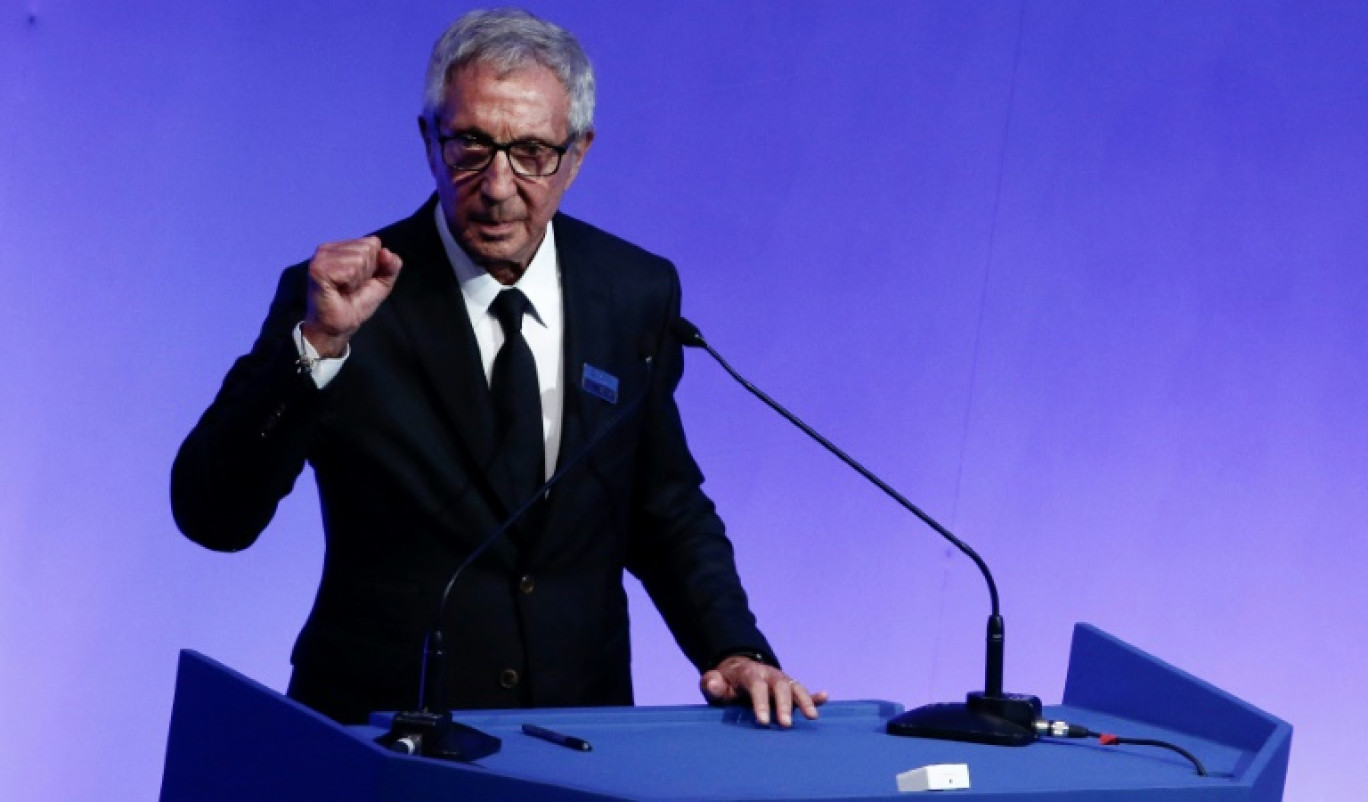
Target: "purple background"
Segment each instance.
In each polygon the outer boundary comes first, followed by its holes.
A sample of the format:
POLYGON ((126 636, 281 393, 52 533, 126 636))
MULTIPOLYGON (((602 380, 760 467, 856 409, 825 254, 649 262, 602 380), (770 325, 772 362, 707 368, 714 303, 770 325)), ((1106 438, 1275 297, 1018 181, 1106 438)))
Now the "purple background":
MULTIPOLYGON (((685 311, 737 367, 980 549, 996 571, 1009 624, 1008 688, 1059 700, 1072 623, 1085 619, 1294 723, 1289 800, 1349 799, 1368 785, 1357 734, 1364 705, 1368 490, 1365 329, 1368 312, 1368 5, 1357 2, 719 2, 532 4, 581 36, 600 73, 599 137, 566 209, 675 259, 685 279, 685 311)), ((312 483, 304 480, 255 548, 233 557, 205 552, 177 535, 169 515, 166 478, 175 449, 259 324, 279 270, 323 241, 356 236, 411 212, 431 191, 414 122, 427 48, 460 9, 445 3, 1 1, 0 10, 0 673, 0 797, 151 799, 158 786, 178 648, 195 648, 279 689, 288 677, 287 653, 311 601, 323 550, 312 483)), ((731 529, 760 620, 793 673, 839 697, 944 702, 980 685, 986 593, 971 564, 693 354, 681 397, 694 447, 731 529)), ((636 674, 642 703, 693 703, 696 679, 651 610, 638 604, 636 674)))

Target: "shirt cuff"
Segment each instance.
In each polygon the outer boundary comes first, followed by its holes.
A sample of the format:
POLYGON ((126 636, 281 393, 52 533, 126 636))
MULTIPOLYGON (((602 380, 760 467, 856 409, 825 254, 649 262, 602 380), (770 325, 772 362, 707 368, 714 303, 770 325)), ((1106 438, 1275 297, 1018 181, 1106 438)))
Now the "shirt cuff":
POLYGON ((316 387, 321 390, 325 388, 336 376, 351 353, 349 343, 341 356, 334 358, 321 358, 316 350, 302 334, 302 320, 293 330, 294 343, 300 358, 300 365, 306 368, 316 387))

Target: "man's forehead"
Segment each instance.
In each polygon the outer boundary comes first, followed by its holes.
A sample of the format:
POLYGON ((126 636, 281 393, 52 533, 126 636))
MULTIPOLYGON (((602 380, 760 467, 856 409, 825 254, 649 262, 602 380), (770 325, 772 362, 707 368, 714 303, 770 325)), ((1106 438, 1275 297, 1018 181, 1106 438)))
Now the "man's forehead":
POLYGON ((568 122, 570 99, 569 94, 554 71, 534 60, 509 66, 497 63, 476 61, 455 67, 449 72, 444 93, 445 101, 440 115, 447 119, 463 111, 478 111, 488 106, 536 110, 555 118, 556 122, 568 122))

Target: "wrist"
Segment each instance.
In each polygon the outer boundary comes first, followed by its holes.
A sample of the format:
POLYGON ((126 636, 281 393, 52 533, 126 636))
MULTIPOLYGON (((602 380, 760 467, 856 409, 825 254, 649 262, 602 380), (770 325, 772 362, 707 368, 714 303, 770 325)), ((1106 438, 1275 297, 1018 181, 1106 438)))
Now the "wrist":
POLYGON ((307 320, 302 324, 300 333, 315 354, 301 354, 301 358, 326 359, 339 358, 345 354, 349 343, 349 336, 327 332, 321 327, 307 320))
POLYGON ((731 658, 744 658, 763 665, 772 665, 771 661, 766 658, 762 653, 752 650, 738 650, 727 652, 714 662, 714 668, 718 667, 731 658))

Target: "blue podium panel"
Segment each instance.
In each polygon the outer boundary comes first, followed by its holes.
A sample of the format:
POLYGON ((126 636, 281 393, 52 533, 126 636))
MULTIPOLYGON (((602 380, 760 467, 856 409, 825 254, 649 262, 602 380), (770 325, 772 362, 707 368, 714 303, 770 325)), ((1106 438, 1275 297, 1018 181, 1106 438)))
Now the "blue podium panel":
POLYGON ((1240 757, 1232 771, 1234 777, 1250 786, 1250 800, 1277 800, 1282 798, 1292 734, 1291 726, 1228 693, 1147 654, 1088 624, 1075 626, 1063 702, 1089 715, 1107 715, 1175 730, 1192 737, 1227 745, 1240 751, 1240 757))
POLYGON ((1280 800, 1290 738, 1289 726, 1092 628, 1077 628, 1064 705, 1047 708, 1046 715, 1122 736, 1172 741, 1198 756, 1210 773, 1202 778, 1185 758, 1166 750, 1135 746, 1103 746, 1094 741, 1045 739, 1025 747, 1002 747, 888 736, 883 726, 902 706, 880 701, 833 702, 825 706, 818 722, 798 721, 792 729, 758 728, 748 710, 702 706, 478 711, 456 713, 456 720, 502 738, 502 750, 471 764, 446 763, 388 752, 372 741, 386 730, 387 716, 377 715, 370 726, 342 727, 198 654, 182 652, 162 793, 163 802, 231 800, 566 800, 877 800, 898 798, 896 774, 930 764, 963 763, 969 766, 971 788, 950 792, 955 799, 1128 801, 1133 800, 1280 800), (590 741, 593 751, 577 751, 522 734, 524 722, 590 741))

